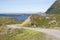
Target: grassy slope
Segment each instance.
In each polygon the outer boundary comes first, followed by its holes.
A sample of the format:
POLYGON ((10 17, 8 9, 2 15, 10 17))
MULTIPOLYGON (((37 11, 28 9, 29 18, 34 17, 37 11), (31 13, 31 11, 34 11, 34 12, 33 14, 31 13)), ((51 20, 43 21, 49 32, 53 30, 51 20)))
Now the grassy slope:
POLYGON ((50 20, 54 19, 55 16, 56 19, 55 20, 57 21, 57 25, 55 24, 51 24, 50 26, 56 27, 60 27, 60 17, 59 19, 60 15, 60 0, 56 0, 56 2, 52 5, 50 9, 49 8, 47 12, 45 13, 53 15, 51 17, 50 15, 50 20))
POLYGON ((0 16, 0 25, 9 24, 13 24, 22 23, 23 20, 16 20, 18 19, 8 17, 0 16))
POLYGON ((20 29, 16 29, 9 31, 8 29, 8 33, 3 35, 0 35, 0 40, 45 40, 45 36, 44 35, 46 34, 32 30, 22 29, 24 28, 20 29))
POLYGON ((60 0, 56 0, 56 1, 46 13, 49 14, 56 14, 56 13, 60 14, 60 0))
MULTIPOLYGON (((59 23, 60 25, 60 15, 58 14, 53 14, 49 16, 49 19, 47 19, 43 16, 39 16, 34 14, 31 16, 31 20, 33 24, 37 27, 42 27, 46 28, 55 27, 60 27, 59 23), (57 23, 53 23, 49 24, 50 21, 52 21, 55 20, 56 22, 57 23)), ((34 25, 30 25, 28 26, 32 26, 34 25)))

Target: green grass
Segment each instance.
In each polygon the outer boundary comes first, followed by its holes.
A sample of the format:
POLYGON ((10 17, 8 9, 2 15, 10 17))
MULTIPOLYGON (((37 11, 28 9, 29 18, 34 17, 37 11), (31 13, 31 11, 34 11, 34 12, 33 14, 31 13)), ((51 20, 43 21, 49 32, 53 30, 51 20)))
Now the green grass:
POLYGON ((23 22, 23 20, 16 20, 18 19, 8 17, 0 16, 0 27, 1 25, 12 24, 19 24, 23 22))
POLYGON ((9 30, 11 31, 8 30, 8 33, 3 35, 0 35, 0 40, 44 40, 45 38, 45 34, 44 33, 32 30, 22 29, 24 28, 20 29, 9 30))
POLYGON ((32 27, 30 26, 34 27, 35 24, 36 27, 49 28, 60 27, 60 14, 53 14, 49 15, 49 19, 45 19, 47 18, 43 16, 39 16, 35 14, 32 14, 31 19, 31 21, 33 24, 34 25, 30 24, 27 26, 32 27), (57 22, 49 24, 49 22, 53 21, 54 20, 57 22))

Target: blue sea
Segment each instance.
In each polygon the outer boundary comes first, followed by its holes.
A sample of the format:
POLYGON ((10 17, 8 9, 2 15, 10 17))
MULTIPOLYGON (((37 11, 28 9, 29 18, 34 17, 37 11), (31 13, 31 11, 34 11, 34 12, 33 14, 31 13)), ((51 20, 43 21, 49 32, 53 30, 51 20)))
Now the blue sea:
POLYGON ((18 19, 19 20, 23 20, 27 19, 30 15, 31 14, 0 14, 0 16, 5 16, 18 19))

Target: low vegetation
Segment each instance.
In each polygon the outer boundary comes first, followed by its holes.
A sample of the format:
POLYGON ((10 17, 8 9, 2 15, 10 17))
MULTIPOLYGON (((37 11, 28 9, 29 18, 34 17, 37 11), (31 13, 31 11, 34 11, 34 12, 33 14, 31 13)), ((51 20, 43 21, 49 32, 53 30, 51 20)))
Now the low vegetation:
POLYGON ((31 22, 33 22, 29 25, 28 26, 32 27, 30 26, 35 27, 33 26, 38 27, 49 28, 60 27, 60 14, 52 14, 47 17, 45 16, 41 16, 33 14, 32 14, 31 18, 31 22), (32 24, 33 24, 33 25, 32 26, 32 24))
POLYGON ((23 20, 18 20, 14 18, 6 17, 7 16, 3 17, 5 16, 0 16, 0 26, 8 24, 19 24, 23 22, 23 20))
POLYGON ((2 35, 0 35, 0 40, 45 40, 45 34, 44 33, 32 30, 29 30, 21 28, 22 29, 8 29, 7 33, 2 35))

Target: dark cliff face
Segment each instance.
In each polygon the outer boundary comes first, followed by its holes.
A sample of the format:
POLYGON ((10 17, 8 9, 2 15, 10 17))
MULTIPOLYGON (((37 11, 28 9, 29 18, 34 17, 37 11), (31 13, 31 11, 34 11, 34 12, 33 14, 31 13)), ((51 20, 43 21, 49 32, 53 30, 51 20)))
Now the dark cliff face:
POLYGON ((58 14, 56 13, 60 14, 60 0, 56 0, 56 2, 49 8, 51 9, 47 9, 49 10, 45 13, 50 14, 58 14))

